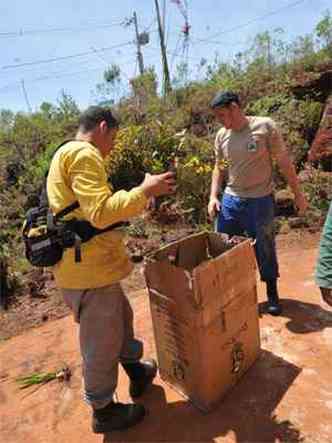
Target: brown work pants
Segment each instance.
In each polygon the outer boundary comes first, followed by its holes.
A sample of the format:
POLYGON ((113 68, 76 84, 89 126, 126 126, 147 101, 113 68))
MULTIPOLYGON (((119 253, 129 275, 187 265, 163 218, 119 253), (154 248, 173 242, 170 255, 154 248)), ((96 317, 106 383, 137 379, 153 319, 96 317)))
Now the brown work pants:
POLYGON ((119 283, 115 283, 109 286, 100 288, 80 290, 72 289, 62 289, 65 302, 71 308, 75 320, 79 325, 79 336, 84 384, 84 399, 95 409, 103 408, 112 401, 117 384, 118 374, 118 362, 129 363, 138 361, 141 357, 143 352, 143 344, 134 338, 133 325, 133 311, 119 283))

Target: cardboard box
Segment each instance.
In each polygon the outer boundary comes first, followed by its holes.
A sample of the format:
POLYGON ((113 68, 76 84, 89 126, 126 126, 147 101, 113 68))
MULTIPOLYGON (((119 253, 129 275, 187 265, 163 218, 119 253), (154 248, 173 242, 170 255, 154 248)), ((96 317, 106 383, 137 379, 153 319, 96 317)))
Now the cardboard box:
POLYGON ((145 276, 148 289, 160 374, 161 378, 193 402, 195 406, 204 411, 209 411, 242 376, 258 357, 260 349, 256 279, 256 262, 253 248, 250 241, 246 240, 234 246, 226 235, 211 233, 199 233, 164 247, 148 257, 145 264, 145 276))

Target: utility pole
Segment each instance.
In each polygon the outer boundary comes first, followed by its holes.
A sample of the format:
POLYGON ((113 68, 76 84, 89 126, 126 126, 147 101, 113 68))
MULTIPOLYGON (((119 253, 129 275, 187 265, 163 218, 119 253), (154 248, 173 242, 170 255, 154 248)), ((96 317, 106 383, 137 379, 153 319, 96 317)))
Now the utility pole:
POLYGON ((23 93, 26 103, 27 107, 29 112, 32 113, 32 110, 31 105, 28 98, 27 92, 25 86, 24 79, 21 80, 21 84, 23 92, 23 93))
POLYGON ((133 19, 135 27, 136 36, 137 50, 137 56, 140 74, 141 75, 145 74, 144 73, 144 67, 143 56, 141 50, 140 36, 138 31, 138 27, 136 11, 133 14, 133 19))
POLYGON ((164 31, 162 27, 161 17, 160 12, 159 4, 158 0, 155 0, 155 4, 157 16, 158 24, 158 28, 160 40, 161 52, 162 56, 163 72, 163 95, 166 96, 171 90, 170 76, 169 71, 167 59, 165 43, 164 36, 164 31))
POLYGON ((162 27, 164 35, 165 35, 166 31, 166 0, 163 0, 162 7, 162 27))

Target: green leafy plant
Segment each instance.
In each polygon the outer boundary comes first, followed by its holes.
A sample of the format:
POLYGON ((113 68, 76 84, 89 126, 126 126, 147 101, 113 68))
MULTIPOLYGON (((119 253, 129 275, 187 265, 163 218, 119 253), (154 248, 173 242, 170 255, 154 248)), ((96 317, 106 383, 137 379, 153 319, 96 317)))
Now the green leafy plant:
POLYGON ((53 380, 65 381, 69 380, 71 376, 71 370, 67 367, 61 368, 61 370, 53 372, 35 372, 31 374, 18 377, 17 376, 16 381, 20 389, 26 389, 32 386, 37 385, 43 385, 53 380))

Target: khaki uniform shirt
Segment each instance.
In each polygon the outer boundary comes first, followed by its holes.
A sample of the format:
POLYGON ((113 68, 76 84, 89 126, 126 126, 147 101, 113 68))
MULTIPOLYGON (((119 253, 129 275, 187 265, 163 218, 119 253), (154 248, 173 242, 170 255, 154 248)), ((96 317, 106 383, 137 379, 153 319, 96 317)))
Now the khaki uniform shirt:
POLYGON ((215 142, 215 151, 216 163, 220 168, 227 167, 227 184, 225 192, 235 196, 246 198, 253 198, 262 197, 271 194, 273 189, 272 170, 272 157, 286 149, 281 135, 275 123, 271 118, 263 117, 247 117, 249 122, 247 126, 238 131, 221 128, 217 134, 215 142))

